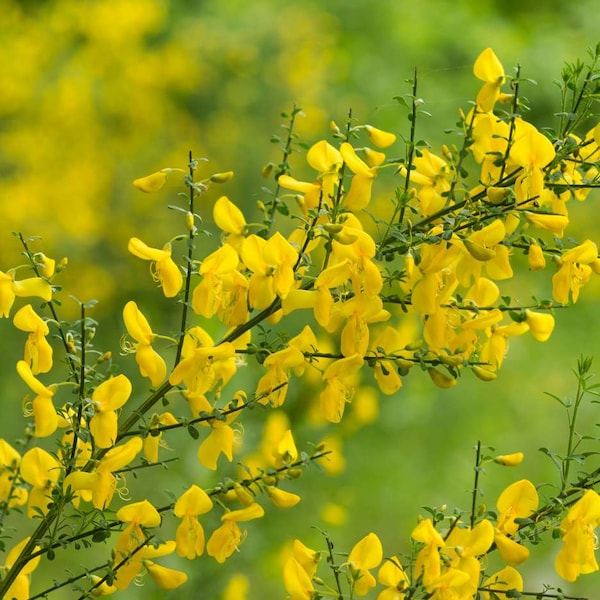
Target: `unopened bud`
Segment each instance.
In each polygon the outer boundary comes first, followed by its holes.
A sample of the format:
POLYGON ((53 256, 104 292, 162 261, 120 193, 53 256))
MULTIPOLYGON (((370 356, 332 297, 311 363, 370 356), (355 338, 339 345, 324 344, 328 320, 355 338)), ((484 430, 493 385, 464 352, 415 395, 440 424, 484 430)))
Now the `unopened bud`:
POLYGON ((501 455, 494 458, 494 462, 501 465, 506 466, 518 466, 523 460, 524 456, 525 455, 521 452, 514 453, 505 455, 501 455))
POLYGON ((269 177, 274 167, 274 164, 270 162, 261 169, 261 173, 263 178, 265 178, 265 179, 269 177))
POLYGON ((493 204, 497 205, 502 203, 507 197, 509 193, 509 189, 504 187, 494 187, 492 186, 487 188, 486 193, 487 200, 493 204))
POLYGON ((482 245, 467 238, 463 240, 466 249, 472 257, 479 261, 485 262, 491 260, 496 256, 496 252, 493 248, 489 248, 482 245))
POLYGON ((108 361, 112 358, 112 352, 108 351, 107 351, 98 359, 98 363, 100 363, 108 361))
POLYGON ((253 503, 255 499, 252 493, 245 487, 236 482, 234 485, 234 490, 236 497, 241 504, 245 506, 249 506, 253 503))
POLYGON ((365 129, 371 142, 376 146, 380 148, 385 148, 392 145, 396 141, 396 137, 394 134, 376 128, 366 124, 365 129))
POLYGON ((235 172, 231 171, 227 171, 227 172, 218 173, 211 175, 210 180, 211 182, 216 183, 224 183, 230 181, 233 177, 235 172))
POLYGON ((56 261, 46 256, 42 253, 39 253, 39 257, 41 261, 42 266, 41 267, 41 272, 43 276, 47 278, 51 278, 55 274, 56 268, 56 261))
POLYGON ((497 376, 496 372, 491 369, 476 365, 472 367, 473 373, 481 380, 487 382, 495 380, 497 376))
POLYGON ((194 214, 188 211, 186 214, 185 220, 186 224, 186 227, 188 231, 195 231, 194 214))
POLYGON ((145 193, 151 193, 160 190, 166 182, 167 176, 166 170, 161 170, 145 177, 140 178, 133 180, 133 186, 137 189, 145 193))
POLYGON ((325 223, 327 224, 323 224, 323 229, 328 233, 332 235, 334 235, 341 232, 343 228, 343 225, 339 223, 325 223))
POLYGON ((432 367, 431 366, 428 370, 430 377, 435 385, 441 388, 445 389, 454 387, 457 383, 457 380, 453 377, 446 373, 438 370, 432 367))
POLYGON ((535 242, 530 245, 528 253, 528 260, 529 268, 533 271, 543 270, 546 265, 544 254, 542 248, 535 242))
POLYGON ((266 486, 274 486, 277 482, 277 478, 271 475, 266 475, 262 477, 262 480, 266 486))

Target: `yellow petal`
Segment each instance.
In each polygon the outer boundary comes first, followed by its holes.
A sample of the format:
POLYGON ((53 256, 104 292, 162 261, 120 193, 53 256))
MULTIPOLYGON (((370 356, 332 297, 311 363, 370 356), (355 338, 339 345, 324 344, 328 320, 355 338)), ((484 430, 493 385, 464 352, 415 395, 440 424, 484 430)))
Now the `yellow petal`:
POLYGON ((158 527, 162 521, 159 513, 153 505, 148 500, 144 500, 139 502, 129 504, 124 506, 117 511, 116 516, 121 522, 135 522, 146 527, 158 527))
POLYGON ((207 513, 213 508, 213 502, 203 489, 193 484, 187 491, 182 494, 176 502, 174 508, 174 514, 178 517, 182 517, 186 514, 198 515, 207 513))
POLYGON ((246 221, 240 209, 225 196, 221 196, 216 202, 213 208, 213 218, 216 225, 223 231, 227 233, 243 234, 246 227, 246 221))
POLYGON ((352 549, 348 558, 348 562, 353 564, 358 569, 371 569, 376 567, 381 563, 383 556, 383 551, 381 543, 378 537, 374 533, 370 533, 359 541, 352 549))
POLYGON ((505 76, 503 66, 491 48, 488 47, 478 56, 474 64, 473 71, 475 76, 482 81, 490 83, 503 83, 505 76))

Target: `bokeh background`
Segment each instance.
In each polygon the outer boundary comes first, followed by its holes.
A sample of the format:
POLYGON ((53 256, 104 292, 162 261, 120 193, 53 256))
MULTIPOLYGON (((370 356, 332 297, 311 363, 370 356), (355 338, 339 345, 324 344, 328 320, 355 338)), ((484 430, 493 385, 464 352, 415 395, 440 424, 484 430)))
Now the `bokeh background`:
MULTIPOLYGON (((492 45, 508 72, 519 63, 524 76, 537 80, 524 91, 534 109, 529 118, 539 125, 552 125, 552 113, 558 110, 559 89, 554 84, 565 61, 573 62, 599 41, 600 17, 595 1, 471 0, 409 2, 401 0, 164 1, 156 0, 0 0, 0 270, 21 263, 20 248, 11 231, 44 237, 34 248, 57 258, 70 257, 62 284, 80 300, 100 299, 94 315, 104 323, 97 339, 117 355, 121 307, 129 298, 142 298, 153 321, 163 317, 166 304, 153 301, 146 270, 125 249, 132 234, 158 247, 179 230, 178 216, 165 206, 176 201, 178 189, 169 185, 157 195, 145 196, 132 188, 131 180, 164 167, 186 167, 188 151, 209 159, 205 173, 235 170, 235 180, 206 196, 199 211, 208 218, 213 201, 224 192, 253 219, 257 202, 265 197, 261 167, 280 158, 270 136, 282 133, 280 113, 301 105, 306 116, 299 120, 297 132, 309 144, 327 135, 331 118, 342 124, 350 108, 357 119, 405 136, 409 130, 405 111, 392 97, 410 92, 406 81, 418 67, 419 93, 432 117, 420 119, 418 136, 436 147, 454 140, 443 131, 454 127, 458 107, 466 108, 478 88, 470 67, 481 50, 492 45)), ((575 381, 570 373, 579 355, 595 355, 600 365, 597 306, 598 285, 592 281, 575 309, 559 311, 555 335, 545 345, 521 338, 513 342, 499 380, 487 385, 466 375, 454 390, 441 391, 415 372, 394 398, 376 398, 366 389, 362 413, 341 427, 347 469, 333 478, 312 469, 300 482, 303 499, 298 508, 249 524, 249 537, 242 550, 219 569, 209 557, 184 566, 194 582, 172 594, 157 592, 151 584, 127 592, 127 598, 220 598, 231 575, 243 572, 250 580, 249 598, 283 598, 279 559, 284 543, 293 536, 323 548, 322 536, 311 525, 329 531, 339 549, 346 549, 371 530, 381 535, 387 554, 409 551, 408 536, 422 507, 446 504, 468 509, 473 475, 474 446, 478 439, 502 453, 524 450, 527 458, 518 471, 493 468, 481 486, 490 507, 504 485, 524 476, 536 482, 556 480, 551 464, 536 449, 563 442, 567 422, 560 405, 543 394, 572 395, 575 381)), ((0 363, 7 427, 19 427, 22 384, 15 380, 12 359, 20 350, 7 322, 1 322, 0 333, 7 360, 0 363)), ((577 237, 598 240, 597 195, 572 211, 577 237)), ((523 569, 529 589, 539 589, 541 582, 558 583, 547 558, 559 549, 555 541, 544 561, 535 555, 523 569)), ((548 293, 547 275, 516 286, 521 300, 548 293)), ((329 431, 304 429, 298 424, 298 442, 317 441, 329 431)), ((600 580, 596 574, 572 589, 593 596, 600 580)), ((597 406, 588 405, 582 422, 590 423, 588 435, 596 435, 597 406)), ((291 390, 288 406, 293 416, 309 390, 291 390)), ((198 481, 210 483, 191 457, 182 468, 198 471, 198 481)), ((305 169, 300 154, 291 160, 300 174, 305 169)), ((64 297, 66 315, 76 306, 64 297)))

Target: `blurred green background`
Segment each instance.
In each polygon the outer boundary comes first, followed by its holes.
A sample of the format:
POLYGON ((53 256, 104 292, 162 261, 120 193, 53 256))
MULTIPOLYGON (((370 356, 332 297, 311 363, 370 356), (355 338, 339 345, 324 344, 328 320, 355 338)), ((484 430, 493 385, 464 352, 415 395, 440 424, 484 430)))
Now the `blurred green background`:
MULTIPOLYGON (((435 147, 454 140, 442 132, 454 126, 458 107, 467 108, 479 85, 472 75, 472 63, 481 50, 491 45, 508 71, 520 63, 523 75, 539 82, 523 91, 534 108, 530 117, 537 125, 553 125, 551 114, 558 109, 558 89, 554 84, 565 61, 574 61, 598 41, 600 17, 595 0, 571 2, 521 0, 471 1, 263 0, 243 1, 59 0, 45 2, 0 0, 0 224, 0 270, 19 264, 19 248, 11 230, 44 237, 36 248, 56 257, 70 257, 63 282, 68 291, 83 300, 100 299, 95 315, 105 323, 98 340, 117 355, 121 308, 128 298, 141 299, 157 324, 168 305, 152 302, 146 268, 126 252, 127 241, 133 234, 158 247, 179 231, 179 218, 165 207, 176 200, 176 187, 147 197, 132 188, 131 180, 164 167, 186 167, 188 151, 209 159, 205 174, 234 169, 235 180, 207 194, 200 211, 207 218, 214 200, 224 192, 252 218, 257 201, 264 197, 261 166, 280 157, 270 135, 280 133, 281 113, 296 104, 305 110, 297 131, 308 144, 327 136, 331 118, 342 124, 350 107, 358 121, 407 135, 406 113, 392 98, 410 91, 406 81, 418 67, 419 93, 432 117, 420 119, 418 135, 435 147)), ((566 428, 565 414, 543 393, 571 394, 575 384, 570 372, 580 354, 600 356, 597 311, 598 285, 593 281, 574 310, 559 311, 555 335, 544 345, 525 338, 514 340, 498 381, 487 385, 467 375, 454 390, 441 392, 425 377, 412 373, 396 396, 379 400, 379 418, 349 435, 343 449, 348 468, 334 479, 312 470, 299 482, 303 502, 289 513, 270 510, 264 520, 249 524, 248 542, 221 569, 208 557, 183 566, 195 582, 169 595, 149 585, 128 590, 126 598, 220 597, 230 574, 243 571, 250 579, 250 598, 281 598, 284 594, 277 558, 285 541, 295 536, 323 548, 322 538, 310 525, 329 530, 338 547, 345 550, 371 530, 380 534, 387 554, 409 550, 408 536, 423 505, 469 506, 475 443, 479 440, 503 453, 525 450, 527 459, 518 470, 494 468, 482 484, 489 507, 505 485, 522 477, 549 482, 555 476, 549 461, 536 453, 540 445, 560 449, 566 428), (319 509, 331 500, 347 511, 346 523, 338 527, 322 520, 319 509)), ((0 334, 10 360, 0 365, 5 397, 15 408, 14 425, 23 422, 17 410, 23 391, 11 364, 20 351, 7 322, 1 322, 0 334)), ((572 211, 577 235, 598 240, 597 196, 572 211)), ((549 561, 536 560, 536 551, 523 569, 528 589, 539 590, 541 582, 558 583, 549 561)), ((543 277, 522 280, 521 300, 549 291, 543 277)), ((571 588, 592 595, 600 580, 597 575, 571 588)), ((187 468, 210 486, 192 451, 187 468)), ((298 429, 299 445, 327 433, 298 429)), ((590 422, 588 434, 594 435, 597 409, 591 405, 582 422, 590 422)), ((292 390, 286 407, 293 411, 307 391, 292 390)), ((303 157, 297 155, 292 163, 303 172, 303 157)), ((556 543, 545 546, 552 557, 559 548, 556 543)))

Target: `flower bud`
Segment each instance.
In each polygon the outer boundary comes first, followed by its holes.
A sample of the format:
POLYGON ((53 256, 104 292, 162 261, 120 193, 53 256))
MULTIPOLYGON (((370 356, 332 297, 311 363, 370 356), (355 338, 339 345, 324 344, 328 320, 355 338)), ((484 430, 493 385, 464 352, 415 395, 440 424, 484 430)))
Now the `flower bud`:
POLYGON ((188 231, 195 231, 194 214, 188 211, 186 214, 185 220, 186 224, 186 227, 188 231))
POLYGON ((509 188, 503 187, 497 187, 491 186, 486 189, 486 196, 488 201, 493 204, 497 205, 502 203, 507 197, 509 193, 509 188))
POLYGON ((500 455, 495 457, 494 460, 495 463, 505 466, 518 466, 523 460, 524 456, 525 455, 521 452, 514 453, 505 455, 500 455))
POLYGON ((496 251, 492 248, 488 248, 467 238, 463 240, 465 247, 471 256, 477 260, 485 262, 492 259, 496 256, 496 251))
POLYGON ((501 92, 498 97, 498 101, 501 103, 510 103, 512 102, 514 98, 514 94, 505 93, 501 92))
POLYGON ((261 174, 264 179, 265 177, 265 179, 269 177, 275 165, 271 162, 261 168, 261 174))
POLYGON ((145 193, 151 193, 160 190, 165 184, 167 177, 167 173, 165 170, 161 170, 145 177, 140 178, 133 180, 133 186, 137 189, 145 193))
POLYGON ((42 253, 39 253, 38 256, 40 260, 41 264, 41 274, 47 278, 51 278, 55 274, 56 268, 56 261, 46 256, 42 253))
POLYGON ((454 387, 457 383, 457 380, 451 376, 432 367, 428 368, 428 372, 434 384, 439 387, 446 389, 454 387))
POLYGON ((396 137, 394 134, 376 128, 366 124, 365 129, 372 143, 376 146, 380 148, 385 148, 392 145, 396 141, 396 137))
POLYGON ((241 485, 236 481, 234 484, 234 491, 237 499, 242 505, 246 506, 250 506, 255 500, 253 494, 245 487, 241 485))
POLYGON ((269 497, 275 506, 282 509, 294 507, 301 499, 298 495, 281 489, 277 487, 268 486, 266 490, 269 497))
POLYGON ((528 259, 529 267, 532 271, 543 270, 546 265, 545 257, 541 248, 537 243, 533 242, 529 248, 528 255, 528 259))
POLYGON ((343 225, 339 223, 326 223, 324 224, 323 225, 323 229, 328 233, 334 235, 341 232, 343 228, 343 225))
POLYGON ((210 181, 214 183, 224 183, 230 181, 233 177, 235 172, 231 171, 227 171, 227 172, 218 173, 214 174, 210 177, 210 181))
POLYGON ((487 382, 495 380, 497 377, 497 373, 491 369, 476 365, 472 367, 473 373, 481 380, 487 382))

